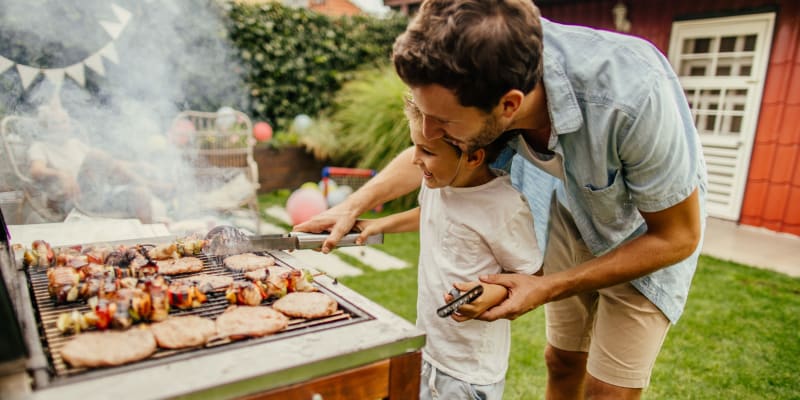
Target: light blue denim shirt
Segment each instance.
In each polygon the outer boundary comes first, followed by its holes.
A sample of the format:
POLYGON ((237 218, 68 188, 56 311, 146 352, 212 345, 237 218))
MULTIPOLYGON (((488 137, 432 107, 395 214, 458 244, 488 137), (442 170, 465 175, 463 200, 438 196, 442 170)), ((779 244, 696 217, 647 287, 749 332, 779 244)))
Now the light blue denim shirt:
MULTIPOLYGON (((547 174, 518 154, 514 155, 510 168, 513 183, 528 199, 534 216, 540 248, 546 248, 546 235, 551 195, 556 191, 560 201, 569 209, 587 247, 598 257, 646 231, 646 224, 639 211, 654 212, 666 209, 684 200, 699 187, 703 232, 705 228, 705 211, 706 171, 698 136, 682 89, 666 58, 653 45, 638 38, 573 26, 562 25, 543 20, 544 44, 544 83, 552 125, 549 149, 562 156, 565 182, 547 174)), ((700 245, 688 259, 632 281, 633 285, 657 306, 675 324, 684 308, 700 249, 700 245)), ((499 165, 507 164, 512 152, 507 152, 498 159, 499 165)), ((510 144, 513 149, 526 143, 519 138, 510 144)))

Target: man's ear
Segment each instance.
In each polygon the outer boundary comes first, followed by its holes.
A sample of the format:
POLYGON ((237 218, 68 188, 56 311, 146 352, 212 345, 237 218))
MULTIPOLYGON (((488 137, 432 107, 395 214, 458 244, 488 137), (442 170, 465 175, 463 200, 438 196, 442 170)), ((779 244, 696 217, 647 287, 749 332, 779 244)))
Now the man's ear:
POLYGON ((466 164, 468 168, 473 169, 483 164, 486 157, 486 151, 483 147, 474 151, 466 156, 466 164))
POLYGON ((521 106, 525 96, 520 90, 516 89, 512 89, 502 96, 498 105, 501 117, 510 118, 518 111, 521 106))

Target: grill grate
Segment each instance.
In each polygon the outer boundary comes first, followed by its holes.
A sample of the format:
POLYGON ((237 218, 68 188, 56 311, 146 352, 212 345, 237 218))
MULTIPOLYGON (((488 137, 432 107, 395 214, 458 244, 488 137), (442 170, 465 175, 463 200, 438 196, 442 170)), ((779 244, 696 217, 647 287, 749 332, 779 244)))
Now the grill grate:
MULTIPOLYGON (((48 357, 52 369, 49 373, 57 379, 53 382, 68 378, 72 380, 80 376, 95 376, 101 374, 122 372, 131 368, 140 368, 164 362, 196 356, 198 352, 224 351, 228 349, 287 338, 373 319, 373 317, 335 293, 314 283, 318 289, 334 298, 339 304, 338 311, 329 317, 310 320, 299 318, 291 318, 288 327, 283 331, 263 337, 232 341, 228 339, 214 340, 203 347, 177 350, 159 349, 150 358, 122 366, 97 369, 72 368, 61 358, 60 349, 74 336, 61 334, 55 325, 60 314, 76 310, 82 313, 90 311, 85 301, 56 305, 49 295, 48 288, 48 281, 45 268, 29 268, 27 272, 38 321, 43 348, 48 357)), ((170 310, 170 316, 195 315, 214 319, 228 308, 229 304, 222 291, 207 293, 208 301, 197 308, 184 310, 174 309, 170 310)), ((175 275, 170 278, 175 279, 203 274, 231 276, 236 280, 244 280, 244 273, 229 270, 223 266, 222 257, 211 257, 200 255, 205 267, 200 272, 175 275)), ((273 256, 277 265, 296 268, 278 257, 273 256)), ((261 305, 270 305, 274 300, 267 300, 261 305)))

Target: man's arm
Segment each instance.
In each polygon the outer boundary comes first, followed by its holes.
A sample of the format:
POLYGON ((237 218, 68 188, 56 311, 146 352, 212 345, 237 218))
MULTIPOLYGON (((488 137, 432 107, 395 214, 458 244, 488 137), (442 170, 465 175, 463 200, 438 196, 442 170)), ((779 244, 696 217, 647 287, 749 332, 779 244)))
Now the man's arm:
POLYGON ((674 206, 658 212, 642 213, 647 225, 647 231, 642 235, 601 256, 570 269, 541 277, 516 274, 506 274, 483 276, 481 280, 488 283, 501 284, 509 289, 509 297, 505 302, 483 313, 478 319, 491 321, 501 318, 514 319, 548 302, 563 299, 576 294, 599 289, 630 281, 687 258, 697 249, 701 235, 701 223, 699 199, 696 189, 689 197, 674 206))
POLYGON ((412 164, 413 147, 405 150, 397 156, 379 173, 340 204, 318 215, 306 222, 294 226, 293 230, 297 231, 317 233, 327 231, 331 233, 325 241, 322 248, 323 253, 328 253, 334 248, 343 235, 347 233, 352 229, 360 215, 378 205, 411 192, 421 184, 421 172, 412 164))

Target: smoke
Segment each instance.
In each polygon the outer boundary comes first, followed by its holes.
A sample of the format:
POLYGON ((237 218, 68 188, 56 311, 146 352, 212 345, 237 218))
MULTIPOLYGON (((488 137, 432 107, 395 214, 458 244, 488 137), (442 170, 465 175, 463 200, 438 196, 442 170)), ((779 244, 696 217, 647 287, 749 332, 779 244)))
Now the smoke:
MULTIPOLYGON (((77 124, 82 127, 91 146, 104 150, 115 158, 147 163, 160 171, 160 178, 177 187, 181 197, 191 199, 198 185, 193 168, 167 134, 178 111, 190 109, 213 112, 224 105, 245 111, 248 106, 247 88, 242 78, 245 73, 227 39, 224 17, 226 5, 221 1, 197 0, 143 1, 139 0, 0 0, 0 56, 15 63, 44 70, 63 69, 82 63, 83 83, 67 72, 59 83, 41 73, 25 87, 22 77, 14 67, 0 72, 0 115, 32 115, 39 106, 59 102, 77 124)), ((164 200, 173 221, 199 212, 191 208, 197 201, 186 200, 181 204, 173 197, 164 200)))

